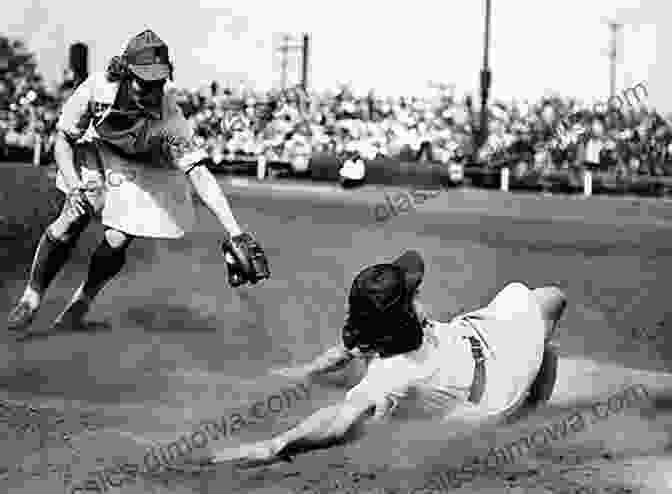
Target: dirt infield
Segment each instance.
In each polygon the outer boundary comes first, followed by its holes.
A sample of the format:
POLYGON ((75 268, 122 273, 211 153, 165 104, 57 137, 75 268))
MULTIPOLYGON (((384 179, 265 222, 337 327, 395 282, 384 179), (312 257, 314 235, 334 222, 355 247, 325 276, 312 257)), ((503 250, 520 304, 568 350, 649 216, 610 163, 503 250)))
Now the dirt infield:
MULTIPOLYGON (((241 223, 256 233, 269 256, 273 278, 255 289, 229 289, 217 244, 222 236, 212 215, 199 207, 197 230, 181 240, 134 242, 125 271, 101 295, 90 316, 101 328, 93 334, 67 334, 17 347, 4 339, 0 346, 1 380, 0 398, 10 403, 27 401, 44 412, 32 415, 24 410, 15 417, 37 417, 39 426, 21 428, 16 418, 1 420, 0 492, 36 494, 72 491, 71 487, 90 480, 88 493, 328 493, 438 492, 475 493, 654 493, 672 489, 672 374, 668 275, 672 270, 672 209, 666 202, 549 198, 452 189, 383 224, 376 223, 371 207, 383 194, 377 189, 356 190, 350 198, 335 193, 323 199, 317 194, 226 186, 241 223), (469 433, 459 424, 410 415, 369 429, 367 437, 347 445, 298 457, 293 463, 239 472, 226 465, 200 475, 149 474, 116 488, 120 476, 112 476, 106 491, 97 486, 95 473, 120 463, 140 464, 147 448, 156 443, 174 441, 194 427, 288 387, 289 381, 268 374, 269 368, 307 360, 338 340, 347 288, 354 274, 365 265, 396 257, 405 247, 422 251, 429 269, 421 292, 427 306, 439 320, 483 304, 507 282, 520 280, 532 286, 555 283, 569 294, 569 307, 558 334, 561 353, 558 385, 548 407, 506 424, 490 425, 469 433), (428 481, 516 443, 524 450, 512 461, 472 476, 462 473, 460 487, 428 481), (645 385, 649 398, 620 407, 613 397, 629 386, 645 385), (548 441, 532 434, 550 429, 548 441)), ((350 369, 311 388, 311 398, 212 444, 217 447, 264 438, 290 427, 319 407, 335 402, 357 378, 357 369, 350 369)), ((34 325, 46 328, 80 281, 101 232, 95 228, 86 233, 67 270, 57 279, 34 325)), ((4 259, 0 311, 5 315, 19 291, 33 250, 4 259)), ((22 204, 42 204, 50 184, 30 174, 23 184, 31 193, 12 187, 8 194, 22 204), (33 178, 47 189, 33 189, 33 178)), ((17 234, 13 246, 37 241, 17 234)), ((1 210, 27 218, 31 215, 15 208, 1 210)))

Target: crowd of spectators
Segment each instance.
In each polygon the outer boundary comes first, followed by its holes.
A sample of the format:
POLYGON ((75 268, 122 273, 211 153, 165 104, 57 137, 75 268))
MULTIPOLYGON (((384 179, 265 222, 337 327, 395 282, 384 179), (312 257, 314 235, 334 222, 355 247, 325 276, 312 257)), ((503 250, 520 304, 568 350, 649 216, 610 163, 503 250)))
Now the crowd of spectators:
POLYGON ((442 96, 432 101, 415 98, 376 98, 372 93, 363 97, 355 97, 347 87, 334 94, 305 93, 300 87, 285 91, 273 91, 261 94, 225 91, 214 96, 180 92, 179 99, 187 115, 194 123, 199 138, 203 140, 216 164, 246 156, 264 155, 268 161, 281 161, 291 163, 297 171, 305 167, 309 156, 314 153, 329 153, 344 158, 361 158, 366 161, 381 156, 393 157, 400 156, 413 160, 421 153, 423 158, 448 163, 451 159, 462 160, 472 148, 470 110, 464 105, 455 103, 450 97, 442 96))
POLYGON ((481 151, 481 159, 496 166, 504 164, 512 168, 517 175, 528 173, 587 168, 599 173, 620 177, 637 176, 672 176, 672 125, 669 120, 645 104, 637 104, 608 108, 603 105, 588 106, 573 99, 550 98, 534 104, 495 105, 492 109, 488 141, 481 151))
POLYGON ((307 94, 299 88, 286 91, 260 94, 223 92, 214 96, 182 92, 180 98, 187 114, 193 121, 198 134, 208 148, 215 164, 246 156, 264 155, 269 160, 296 162, 298 169, 305 164, 303 157, 315 153, 333 153, 345 158, 359 157, 366 161, 381 156, 402 156, 406 159, 424 159, 441 163, 474 162, 490 168, 508 166, 518 175, 584 167, 620 176, 645 175, 672 175, 672 128, 664 118, 645 104, 607 108, 580 102, 576 99, 553 97, 534 102, 496 102, 489 107, 489 125, 487 142, 475 153, 475 135, 478 131, 479 115, 469 97, 459 100, 443 91, 430 98, 378 98, 372 93, 357 98, 346 88, 335 94, 307 94))
MULTIPOLYGON (((214 89, 196 92, 176 90, 179 103, 194 126, 197 137, 207 149, 214 164, 224 166, 229 162, 263 156, 270 162, 286 162, 297 172, 306 171, 310 156, 316 153, 332 153, 344 159, 361 159, 365 162, 381 156, 449 163, 476 163, 488 168, 507 166, 517 175, 588 166, 616 176, 648 175, 672 175, 672 129, 667 120, 644 104, 597 110, 574 99, 555 97, 535 102, 494 102, 490 106, 488 141, 474 153, 479 118, 477 109, 469 97, 458 99, 449 91, 438 89, 433 97, 381 98, 372 93, 356 96, 346 87, 337 92, 317 94, 297 88, 260 93, 244 90, 235 91, 214 89)), ((44 154, 51 150, 59 106, 73 88, 64 86, 55 94, 48 92, 43 80, 31 69, 20 69, 9 78, 0 78, 0 150, 16 147, 30 150, 39 134, 44 154)))

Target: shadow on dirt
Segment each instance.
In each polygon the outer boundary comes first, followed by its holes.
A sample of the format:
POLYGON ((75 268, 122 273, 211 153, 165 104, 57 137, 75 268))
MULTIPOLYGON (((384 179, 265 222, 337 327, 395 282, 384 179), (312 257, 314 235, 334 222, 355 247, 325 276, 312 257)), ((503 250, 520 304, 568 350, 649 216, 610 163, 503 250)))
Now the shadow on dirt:
POLYGON ((132 307, 126 310, 121 316, 121 321, 142 327, 146 332, 179 332, 183 331, 196 332, 216 332, 220 324, 216 317, 202 317, 195 311, 185 306, 155 303, 151 304, 146 304, 140 307, 132 307))
POLYGON ((592 408, 597 402, 606 403, 606 397, 551 404, 534 411, 529 411, 510 423, 488 424, 470 432, 453 423, 430 420, 403 422, 397 420, 367 428, 367 437, 353 438, 354 443, 301 455, 291 464, 284 463, 250 470, 238 470, 227 464, 205 473, 163 474, 149 482, 163 493, 180 492, 186 488, 196 492, 213 492, 225 485, 232 492, 266 492, 271 484, 279 492, 408 492, 426 485, 429 479, 452 468, 459 469, 475 460, 487 458, 493 449, 512 444, 518 453, 512 463, 490 467, 475 475, 463 470, 459 482, 469 492, 483 492, 490 486, 489 492, 504 492, 511 487, 542 488, 539 492, 577 492, 583 485, 595 489, 610 487, 608 492, 631 493, 642 492, 644 486, 635 480, 628 480, 623 473, 632 458, 650 454, 653 461, 666 455, 672 443, 672 391, 650 393, 649 398, 632 404, 598 419, 593 415, 592 408), (568 422, 578 426, 568 428, 569 432, 540 442, 539 432, 568 422), (580 413, 585 422, 570 421, 580 413))

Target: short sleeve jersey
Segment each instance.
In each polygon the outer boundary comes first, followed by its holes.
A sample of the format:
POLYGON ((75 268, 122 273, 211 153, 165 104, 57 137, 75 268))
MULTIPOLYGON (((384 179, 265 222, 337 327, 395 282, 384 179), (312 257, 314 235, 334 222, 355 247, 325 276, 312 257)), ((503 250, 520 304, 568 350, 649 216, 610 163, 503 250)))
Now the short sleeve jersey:
MULTIPOLYGON (((82 82, 62 107, 60 117, 57 123, 57 129, 73 140, 85 139, 89 136, 95 136, 94 126, 103 120, 112 108, 120 85, 118 82, 108 82, 105 73, 99 72, 90 75, 86 80, 82 82)), ((175 86, 169 81, 165 89, 163 108, 162 128, 168 133, 167 139, 174 165, 185 172, 207 157, 205 150, 195 142, 193 128, 184 116, 178 105, 175 96, 175 86)))
POLYGON ((469 342, 461 337, 470 333, 457 319, 447 323, 435 321, 426 327, 422 345, 418 350, 405 354, 382 359, 377 357, 371 361, 366 375, 360 383, 348 392, 346 399, 371 403, 375 403, 377 417, 390 415, 396 407, 407 404, 429 413, 444 413, 467 400, 473 379, 475 366, 469 342))

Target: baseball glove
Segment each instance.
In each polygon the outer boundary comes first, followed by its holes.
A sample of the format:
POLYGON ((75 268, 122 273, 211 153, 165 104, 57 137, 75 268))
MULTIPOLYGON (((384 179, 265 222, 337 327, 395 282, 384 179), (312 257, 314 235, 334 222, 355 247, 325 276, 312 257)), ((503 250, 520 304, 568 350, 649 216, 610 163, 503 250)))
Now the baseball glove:
POLYGON ((270 277, 270 270, 268 261, 264 252, 261 246, 250 233, 245 232, 228 240, 223 242, 222 246, 228 271, 228 282, 233 287, 237 287, 246 283, 255 284, 270 277))

